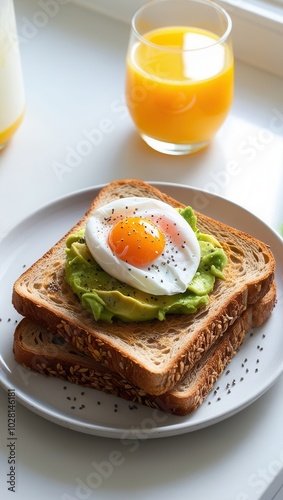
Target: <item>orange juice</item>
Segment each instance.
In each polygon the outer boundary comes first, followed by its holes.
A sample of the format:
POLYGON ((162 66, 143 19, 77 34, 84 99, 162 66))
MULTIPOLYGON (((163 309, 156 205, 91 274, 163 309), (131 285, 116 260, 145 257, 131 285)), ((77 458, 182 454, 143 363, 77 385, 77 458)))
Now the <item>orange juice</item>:
POLYGON ((128 108, 133 120, 141 134, 167 143, 184 144, 205 144, 210 141, 225 119, 230 108, 233 96, 233 58, 232 49, 224 43, 218 43, 218 37, 213 33, 203 30, 186 27, 173 26, 154 30, 143 35, 144 41, 139 40, 132 46, 127 59, 126 88, 126 97, 128 108))

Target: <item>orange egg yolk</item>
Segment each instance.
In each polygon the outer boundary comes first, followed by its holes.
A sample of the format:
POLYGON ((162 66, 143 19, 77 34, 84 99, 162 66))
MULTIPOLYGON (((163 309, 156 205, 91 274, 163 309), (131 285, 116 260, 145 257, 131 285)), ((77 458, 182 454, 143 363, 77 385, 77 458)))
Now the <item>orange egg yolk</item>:
POLYGON ((120 259, 136 267, 142 266, 150 263, 156 259, 163 251, 165 246, 165 237, 158 227, 148 220, 144 218, 134 217, 129 217, 123 219, 112 228, 109 234, 108 243, 113 253, 120 259))

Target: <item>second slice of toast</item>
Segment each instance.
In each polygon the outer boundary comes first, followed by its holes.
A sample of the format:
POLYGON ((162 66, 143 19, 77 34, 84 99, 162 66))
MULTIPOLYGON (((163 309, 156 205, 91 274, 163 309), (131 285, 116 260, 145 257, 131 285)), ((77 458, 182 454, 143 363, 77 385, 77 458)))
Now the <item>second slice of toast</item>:
POLYGON ((153 396, 133 385, 119 374, 108 369, 92 358, 77 350, 60 336, 56 335, 25 318, 19 324, 15 330, 13 348, 16 360, 25 367, 45 375, 57 377, 87 387, 93 388, 122 398, 177 415, 183 416, 194 411, 199 407, 214 385, 243 342, 246 335, 252 329, 260 326, 269 318, 275 304, 276 296, 275 284, 273 284, 267 294, 253 306, 249 306, 243 313, 214 344, 204 355, 198 363, 170 390, 159 396, 153 396))

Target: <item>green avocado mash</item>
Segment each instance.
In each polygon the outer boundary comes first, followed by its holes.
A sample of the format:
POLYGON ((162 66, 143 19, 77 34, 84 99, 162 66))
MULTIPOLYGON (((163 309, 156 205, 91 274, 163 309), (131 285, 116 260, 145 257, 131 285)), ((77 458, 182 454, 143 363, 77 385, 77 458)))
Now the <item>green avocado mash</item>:
POLYGON ((164 320, 167 314, 190 314, 208 303, 210 293, 213 289, 216 278, 224 279, 223 270, 227 262, 226 254, 219 243, 213 236, 201 233, 196 227, 196 217, 191 207, 178 210, 194 231, 199 242, 201 253, 201 259, 197 272, 185 292, 169 296, 157 296, 140 291, 112 277, 101 268, 96 262, 89 251, 84 238, 84 229, 69 236, 66 243, 66 281, 82 302, 83 307, 92 312, 95 320, 102 320, 111 323, 115 318, 124 321, 140 322, 155 319, 164 320))

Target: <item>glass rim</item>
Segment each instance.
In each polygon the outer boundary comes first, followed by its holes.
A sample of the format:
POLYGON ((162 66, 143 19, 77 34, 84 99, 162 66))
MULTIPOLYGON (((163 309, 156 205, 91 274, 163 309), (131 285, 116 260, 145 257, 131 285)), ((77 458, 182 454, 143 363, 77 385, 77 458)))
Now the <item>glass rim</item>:
MULTIPOLYGON (((232 27, 232 21, 230 16, 226 10, 211 0, 150 0, 139 8, 135 12, 132 17, 131 24, 131 28, 134 33, 139 40, 143 43, 153 48, 169 52, 174 52, 178 53, 202 51, 220 44, 224 43, 228 38, 231 33, 232 27), (175 48, 173 47, 161 45, 152 42, 146 39, 138 30, 136 26, 137 17, 145 10, 150 6, 154 4, 171 2, 169 1, 176 3, 176 1, 184 1, 190 3, 197 3, 206 5, 212 7, 219 12, 225 18, 227 25, 226 29, 223 35, 213 43, 209 45, 203 47, 192 49, 175 48)), ((179 25, 183 27, 186 25, 179 25)))

